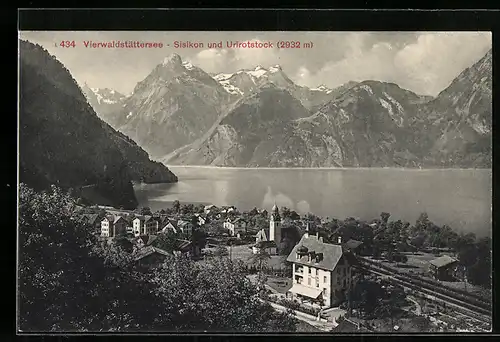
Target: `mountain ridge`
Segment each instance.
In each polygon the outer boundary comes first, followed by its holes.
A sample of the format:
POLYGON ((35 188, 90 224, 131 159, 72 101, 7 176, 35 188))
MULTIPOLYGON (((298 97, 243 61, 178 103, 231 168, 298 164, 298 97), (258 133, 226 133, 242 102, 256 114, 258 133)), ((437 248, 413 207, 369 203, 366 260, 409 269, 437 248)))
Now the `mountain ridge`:
MULTIPOLYGON (((257 165, 275 167, 389 167, 421 167, 430 168, 441 167, 489 167, 491 163, 489 136, 491 132, 491 50, 483 58, 457 76, 436 98, 416 94, 393 83, 370 80, 351 83, 329 101, 321 105, 311 115, 282 123, 287 128, 271 140, 276 144, 257 165), (471 129, 482 131, 479 135, 470 133, 471 129), (478 150, 473 153, 463 152, 474 149, 478 150), (469 102, 476 106, 471 111, 469 102), (447 161, 443 156, 453 155, 447 161), (467 113, 460 116, 456 113, 467 113)), ((201 150, 215 151, 221 142, 203 141, 181 149, 164 157, 163 162, 173 164, 194 164, 224 166, 256 166, 251 163, 234 163, 238 158, 234 156, 229 163, 216 156, 207 157, 201 150), (215 144, 215 148, 210 148, 210 143, 215 144)), ((224 125, 222 121, 215 130, 226 137, 224 150, 245 148, 234 142, 233 126, 224 125)), ((247 114, 254 113, 252 108, 247 114)))
POLYGON ((173 182, 177 181, 177 177, 163 165, 150 160, 142 149, 101 120, 89 104, 80 87, 62 63, 40 46, 20 39, 20 89, 19 106, 20 134, 19 143, 20 181, 40 190, 55 184, 67 189, 71 188, 84 197, 91 197, 99 203, 134 208, 137 204, 131 181, 152 181, 173 182), (131 161, 126 160, 131 156, 131 161))

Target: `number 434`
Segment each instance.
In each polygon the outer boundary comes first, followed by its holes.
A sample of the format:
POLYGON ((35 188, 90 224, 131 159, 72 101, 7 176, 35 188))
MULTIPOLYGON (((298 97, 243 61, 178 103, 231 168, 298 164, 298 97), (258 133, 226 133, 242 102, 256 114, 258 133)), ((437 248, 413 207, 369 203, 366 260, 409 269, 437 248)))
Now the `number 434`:
POLYGON ((67 48, 72 47, 74 48, 76 46, 75 41, 61 41, 59 45, 62 47, 66 47, 67 48))

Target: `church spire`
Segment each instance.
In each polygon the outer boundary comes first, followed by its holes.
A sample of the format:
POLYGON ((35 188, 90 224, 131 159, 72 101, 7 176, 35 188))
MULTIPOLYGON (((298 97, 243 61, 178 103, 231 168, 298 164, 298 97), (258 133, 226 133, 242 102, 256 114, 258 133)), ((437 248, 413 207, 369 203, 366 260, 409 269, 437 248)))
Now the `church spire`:
POLYGON ((272 207, 271 219, 275 221, 280 221, 281 219, 278 206, 277 206, 275 201, 273 208, 272 207))

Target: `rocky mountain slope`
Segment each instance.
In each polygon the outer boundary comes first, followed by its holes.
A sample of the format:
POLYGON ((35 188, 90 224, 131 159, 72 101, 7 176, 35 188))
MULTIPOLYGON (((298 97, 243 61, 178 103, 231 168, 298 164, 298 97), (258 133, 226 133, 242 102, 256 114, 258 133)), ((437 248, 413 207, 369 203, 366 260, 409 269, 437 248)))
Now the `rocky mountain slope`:
POLYGON ((134 208, 137 204, 131 181, 174 182, 178 179, 164 165, 150 161, 148 155, 132 141, 116 131, 97 117, 93 109, 88 103, 80 88, 65 67, 54 57, 41 47, 26 41, 20 41, 20 135, 19 139, 20 181, 38 189, 45 189, 51 184, 56 184, 64 188, 71 188, 84 194, 91 194, 91 199, 98 203, 134 208))
POLYGON ((137 84, 131 96, 126 99, 120 110, 107 117, 106 121, 114 127, 133 139, 152 156, 164 155, 177 148, 190 143, 201 136, 206 130, 212 126, 226 106, 235 100, 234 96, 225 91, 223 87, 204 71, 187 62, 183 62, 176 53, 164 59, 143 81, 137 84))
MULTIPOLYGON (((227 91, 250 92, 252 99, 259 98, 261 92, 266 92, 264 96, 276 96, 279 101, 247 102, 244 98, 238 102, 238 106, 197 142, 182 148, 167 156, 164 161, 168 163, 213 165, 224 166, 272 166, 323 167, 335 166, 366 167, 491 167, 491 73, 492 63, 490 51, 484 58, 463 72, 444 90, 435 99, 415 94, 394 84, 375 81, 348 84, 338 90, 326 104, 318 105, 313 115, 295 114, 279 116, 280 124, 271 121, 271 127, 280 127, 269 131, 264 113, 274 113, 277 107, 288 108, 283 102, 298 99, 306 111, 305 101, 293 86, 287 87, 288 81, 280 76, 276 82, 261 82, 277 84, 269 89, 244 87, 249 78, 242 73, 215 77, 220 82, 235 80, 225 84, 227 91), (264 120, 261 126, 252 125, 253 120, 264 120), (278 95, 277 88, 291 97, 278 95)), ((257 69, 252 72, 259 72, 259 78, 268 73, 268 79, 281 71, 272 69, 257 69)))
POLYGON ((332 98, 332 90, 324 86, 313 89, 296 85, 285 73, 279 64, 266 69, 259 65, 253 69, 249 70, 240 70, 234 73, 228 74, 222 73, 213 76, 224 88, 230 94, 238 96, 245 96, 257 91, 263 86, 271 84, 281 89, 286 90, 296 98, 300 100, 303 106, 310 109, 320 105, 332 98))
POLYGON ((121 109, 126 98, 126 96, 122 94, 115 90, 107 88, 91 88, 85 83, 81 88, 89 103, 92 106, 99 117, 106 121, 109 117, 111 115, 121 109))
POLYGON ((242 99, 211 131, 209 135, 189 146, 176 151, 166 158, 165 161, 184 164, 199 164, 233 166, 247 165, 252 166, 264 166, 269 163, 268 158, 270 153, 274 151, 276 146, 282 144, 281 137, 285 136, 288 128, 284 123, 290 122, 296 119, 308 116, 309 112, 303 105, 288 92, 273 85, 269 84, 262 87, 259 92, 254 93, 242 99))
POLYGON ((422 127, 427 129, 427 136, 430 140, 430 154, 428 158, 428 163, 448 167, 454 166, 465 167, 491 167, 492 159, 492 59, 492 50, 490 49, 485 56, 473 65, 465 70, 444 90, 432 101, 427 104, 422 110, 420 120, 429 122, 422 127))

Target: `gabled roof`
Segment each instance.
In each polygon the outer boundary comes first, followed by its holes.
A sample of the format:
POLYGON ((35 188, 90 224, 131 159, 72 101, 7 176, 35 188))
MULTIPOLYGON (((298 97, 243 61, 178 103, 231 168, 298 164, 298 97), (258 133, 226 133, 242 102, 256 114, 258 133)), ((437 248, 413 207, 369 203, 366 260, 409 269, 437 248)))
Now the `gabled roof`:
POLYGON ((105 220, 106 219, 107 221, 114 222, 114 218, 115 219, 113 215, 106 215, 102 218, 101 222, 105 220))
POLYGON ((362 326, 359 326, 355 323, 347 319, 343 319, 332 331, 335 332, 366 332, 370 330, 368 330, 362 326))
POLYGON ((149 215, 148 215, 144 217, 144 222, 148 222, 154 219, 153 218, 153 217, 149 215))
POLYGON ((287 258, 287 261, 304 265, 311 266, 332 271, 336 266, 344 254, 342 246, 320 242, 317 236, 311 235, 307 238, 304 234, 299 242, 293 249, 287 258), (304 255, 299 259, 296 258, 297 252, 300 247, 306 247, 309 252, 322 253, 323 257, 318 263, 316 260, 308 261, 308 255, 304 255))
POLYGON ((242 222, 248 222, 243 218, 239 217, 237 218, 232 221, 233 223, 242 222))
POLYGON ((157 239, 157 236, 155 235, 140 235, 137 239, 137 240, 141 240, 145 245, 150 245, 153 241, 157 239))
POLYGON ((350 239, 343 245, 347 248, 353 250, 360 246, 363 242, 357 240, 351 239, 350 239))
POLYGON ((136 220, 140 220, 142 222, 146 219, 142 216, 137 216, 134 218, 134 222, 136 220))
POLYGON ((265 229, 261 229, 256 235, 255 237, 258 239, 260 239, 262 241, 266 241, 268 240, 267 235, 265 231, 265 229))
POLYGON ((443 255, 443 256, 437 258, 430 261, 429 262, 430 264, 439 268, 445 266, 458 262, 458 260, 447 255, 443 255))
POLYGON ((147 246, 147 247, 140 249, 136 254, 134 258, 135 261, 137 261, 151 255, 156 253, 162 255, 166 256, 170 255, 169 253, 159 248, 151 246, 147 246))
POLYGON ((99 221, 100 215, 98 214, 89 214, 88 216, 87 214, 88 220, 88 222, 92 225, 93 225, 99 221))
POLYGON ((121 220, 126 221, 122 216, 116 216, 114 219, 113 223, 116 223, 121 220))
POLYGON ((165 228, 168 224, 170 224, 175 228, 177 228, 177 222, 175 220, 165 219, 161 224, 161 229, 165 228))

